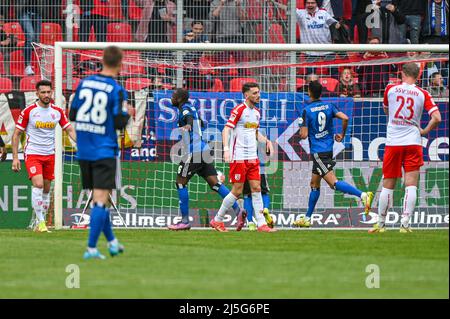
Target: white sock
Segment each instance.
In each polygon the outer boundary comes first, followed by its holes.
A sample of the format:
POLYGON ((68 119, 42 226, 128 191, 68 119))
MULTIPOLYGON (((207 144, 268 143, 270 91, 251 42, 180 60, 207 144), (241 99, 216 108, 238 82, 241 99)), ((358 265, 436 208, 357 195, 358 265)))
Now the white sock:
POLYGON ((217 214, 214 219, 214 220, 218 222, 222 222, 225 215, 227 211, 231 208, 238 198, 237 198, 230 192, 223 200, 222 204, 217 214))
POLYGON ((257 192, 259 193, 252 193, 252 203, 254 210, 254 216, 256 220, 257 224, 258 228, 259 227, 266 224, 266 222, 264 216, 262 212, 264 208, 263 203, 261 192, 257 192))
POLYGON ((405 188, 405 194, 403 206, 403 212, 401 222, 404 227, 409 227, 410 217, 414 212, 416 202, 417 198, 417 187, 415 186, 409 186, 405 188))
POLYGON ((92 254, 97 253, 97 248, 91 248, 89 247, 87 248, 88 252, 92 254))
POLYGON ((43 214, 46 215, 48 211, 50 203, 50 193, 43 193, 42 195, 42 199, 43 203, 42 208, 43 214))
POLYGON ((41 188, 32 187, 32 206, 35 212, 37 218, 39 222, 45 221, 42 213, 43 197, 42 199, 43 193, 43 189, 41 188))
POLYGON ((394 190, 392 189, 388 189, 383 187, 379 198, 378 207, 378 223, 380 227, 384 227, 385 223, 386 216, 389 208, 392 206, 393 200, 393 196, 394 190))
POLYGON ((116 237, 115 239, 114 239, 108 243, 110 244, 108 245, 117 245, 118 243, 118 241, 116 237))

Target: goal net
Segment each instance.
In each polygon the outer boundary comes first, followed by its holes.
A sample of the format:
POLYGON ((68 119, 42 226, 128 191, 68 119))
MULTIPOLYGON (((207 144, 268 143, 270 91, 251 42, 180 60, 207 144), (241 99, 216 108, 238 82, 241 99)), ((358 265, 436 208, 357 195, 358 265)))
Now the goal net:
MULTIPOLYGON (((307 211, 312 164, 309 158, 309 141, 299 139, 299 118, 309 99, 307 88, 310 80, 319 80, 324 87, 323 100, 333 103, 350 118, 349 125, 344 142, 333 145, 337 163, 334 170, 338 179, 344 180, 362 190, 376 192, 373 208, 367 219, 362 216, 363 208, 359 200, 331 189, 323 181, 320 198, 312 219, 314 228, 367 228, 377 221, 377 205, 382 183, 382 166, 387 120, 382 107, 384 89, 390 83, 399 83, 401 66, 409 61, 420 65, 421 73, 418 85, 431 91, 444 119, 438 128, 423 139, 425 165, 421 169, 416 210, 412 217, 412 227, 436 228, 448 226, 449 189, 448 84, 448 47, 430 46, 427 52, 410 52, 413 47, 368 45, 362 46, 340 46, 338 51, 327 46, 273 45, 262 48, 252 45, 221 45, 217 44, 184 45, 185 50, 177 50, 180 45, 124 44, 125 58, 119 81, 129 92, 129 101, 136 109, 136 115, 119 137, 121 171, 120 186, 112 195, 122 218, 117 213, 113 214, 114 227, 164 228, 180 220, 178 198, 175 183, 181 151, 179 130, 177 126, 178 111, 169 104, 173 88, 184 87, 190 91, 190 98, 206 125, 203 137, 211 146, 211 155, 217 170, 228 187, 228 164, 223 163, 221 133, 232 108, 243 101, 242 84, 246 82, 258 82, 261 87, 261 116, 260 129, 275 145, 275 154, 266 157, 263 145, 260 153, 270 190, 270 211, 278 228, 291 228, 291 223, 307 211)), ((101 43, 77 45, 65 42, 61 60, 54 65, 56 50, 50 46, 39 45, 35 48, 39 52, 41 72, 44 76, 54 80, 59 71, 62 76, 62 83, 56 79, 56 90, 62 93, 68 102, 81 78, 100 71, 101 43)), ((83 214, 89 193, 81 189, 79 168, 74 146, 64 134, 61 173, 61 202, 54 213, 64 226, 89 223, 89 209, 83 214)), ((222 200, 201 177, 194 176, 188 185, 191 223, 195 227, 207 227, 210 218, 217 212, 222 200)), ((399 181, 394 194, 394 200, 387 216, 387 227, 399 227, 404 191, 403 183, 399 181)), ((236 215, 226 214, 225 224, 231 227, 236 223, 236 215)), ((421 125, 425 127, 429 116, 424 112, 421 125)), ((340 132, 342 127, 336 120, 335 131, 340 132)))

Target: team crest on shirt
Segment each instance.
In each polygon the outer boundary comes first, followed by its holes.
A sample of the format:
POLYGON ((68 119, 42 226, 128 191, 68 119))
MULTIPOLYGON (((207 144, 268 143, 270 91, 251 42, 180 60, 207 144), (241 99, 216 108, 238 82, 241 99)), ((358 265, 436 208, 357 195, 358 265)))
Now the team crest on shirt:
POLYGON ((37 167, 34 166, 30 167, 30 172, 33 174, 37 173, 36 172, 36 168, 37 167))
POLYGON ((238 181, 240 180, 241 175, 239 174, 235 174, 235 180, 238 181))

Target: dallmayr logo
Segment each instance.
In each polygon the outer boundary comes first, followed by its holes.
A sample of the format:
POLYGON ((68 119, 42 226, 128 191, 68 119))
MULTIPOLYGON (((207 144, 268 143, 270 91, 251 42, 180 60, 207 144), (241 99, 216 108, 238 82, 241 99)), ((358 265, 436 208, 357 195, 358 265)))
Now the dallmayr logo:
MULTIPOLYGON (((444 215, 440 214, 428 214, 423 211, 416 211, 413 215, 411 219, 411 224, 415 224, 430 225, 430 226, 438 224, 449 224, 449 214, 444 215)), ((399 223, 401 219, 401 214, 393 211, 387 213, 386 219, 385 223, 388 224, 386 225, 399 223)), ((359 221, 363 224, 367 224, 372 225, 378 222, 378 213, 370 212, 368 217, 365 222, 364 220, 359 221)), ((362 217, 363 213, 358 214, 362 217)))

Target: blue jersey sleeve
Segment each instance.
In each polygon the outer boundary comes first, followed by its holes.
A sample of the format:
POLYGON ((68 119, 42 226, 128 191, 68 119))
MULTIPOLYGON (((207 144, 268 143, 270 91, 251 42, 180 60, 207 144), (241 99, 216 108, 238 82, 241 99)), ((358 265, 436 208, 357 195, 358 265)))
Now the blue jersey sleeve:
POLYGON ((339 108, 334 104, 332 104, 332 109, 333 117, 336 117, 336 114, 340 112, 339 108))
POLYGON ((308 121, 307 112, 306 108, 305 108, 302 113, 302 117, 300 119, 300 123, 299 123, 300 125, 298 126, 303 127, 308 127, 308 121))
POLYGON ((128 95, 126 91, 123 87, 119 86, 117 88, 117 96, 116 94, 114 98, 113 111, 113 116, 115 117, 120 114, 124 116, 128 114, 127 110, 126 103, 128 99, 128 95))

